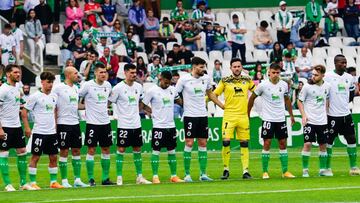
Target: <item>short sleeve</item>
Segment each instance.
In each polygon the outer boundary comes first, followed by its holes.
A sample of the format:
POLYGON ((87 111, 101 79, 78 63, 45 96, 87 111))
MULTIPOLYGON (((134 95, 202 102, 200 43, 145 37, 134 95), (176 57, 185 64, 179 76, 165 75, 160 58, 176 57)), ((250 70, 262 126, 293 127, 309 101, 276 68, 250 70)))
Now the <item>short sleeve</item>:
POLYGON ((206 90, 211 90, 212 88, 211 81, 210 77, 208 77, 206 83, 207 81, 207 85, 206 90))
POLYGON ((176 85, 176 91, 177 93, 181 93, 183 91, 184 87, 184 81, 181 77, 180 75, 180 79, 178 81, 176 85))
POLYGON ((258 95, 256 96, 261 96, 263 92, 263 84, 265 83, 260 83, 256 89, 255 88, 254 94, 258 95))
POLYGON ((0 106, 3 105, 4 100, 5 102, 6 96, 6 92, 2 87, 0 90, 0 106))
POLYGON ((305 85, 302 89, 299 94, 298 99, 299 100, 302 102, 304 102, 306 98, 307 94, 307 87, 309 86, 305 85))
POLYGON ((141 100, 145 99, 144 98, 144 94, 143 87, 141 86, 139 86, 140 93, 139 98, 141 100))
POLYGON ((218 97, 219 96, 223 93, 225 86, 222 80, 220 80, 220 83, 219 81, 218 85, 214 91, 214 95, 215 93, 218 97))
POLYGON ((27 101, 24 106, 24 108, 30 111, 33 111, 35 106, 37 102, 36 98, 37 94, 32 94, 34 95, 31 95, 27 101))
POLYGON ((117 99, 118 100, 120 89, 118 85, 116 85, 113 89, 108 100, 113 103, 116 103, 117 99))
POLYGON ((87 95, 89 87, 88 89, 88 82, 85 82, 81 87, 79 91, 79 97, 85 98, 86 94, 87 95))
POLYGON ((145 95, 142 101, 144 104, 148 105, 152 99, 153 95, 153 93, 152 89, 148 91, 145 95))
POLYGON ((256 90, 256 86, 254 82, 252 81, 254 80, 249 80, 249 89, 248 90, 252 92, 254 92, 256 90))

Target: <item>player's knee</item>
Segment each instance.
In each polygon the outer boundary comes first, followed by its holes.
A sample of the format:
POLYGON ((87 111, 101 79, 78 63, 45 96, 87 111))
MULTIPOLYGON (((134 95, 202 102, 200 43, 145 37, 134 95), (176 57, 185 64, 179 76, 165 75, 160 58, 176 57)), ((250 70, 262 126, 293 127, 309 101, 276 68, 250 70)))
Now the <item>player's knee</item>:
POLYGON ((223 146, 226 147, 230 146, 230 141, 223 141, 223 146))
POLYGON ((240 141, 240 147, 243 148, 248 148, 248 141, 240 141))

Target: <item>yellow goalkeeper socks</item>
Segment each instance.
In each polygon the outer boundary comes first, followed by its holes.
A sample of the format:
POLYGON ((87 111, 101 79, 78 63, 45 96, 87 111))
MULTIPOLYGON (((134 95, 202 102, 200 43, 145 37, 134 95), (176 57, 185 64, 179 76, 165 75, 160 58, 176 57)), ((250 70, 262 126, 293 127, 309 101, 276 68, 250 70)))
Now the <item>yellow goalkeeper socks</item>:
POLYGON ((241 147, 240 150, 241 154, 241 158, 243 169, 243 171, 247 171, 249 167, 249 148, 247 147, 241 147))
POLYGON ((224 168, 228 168, 227 169, 229 168, 230 156, 230 146, 223 146, 222 149, 222 157, 224 168))

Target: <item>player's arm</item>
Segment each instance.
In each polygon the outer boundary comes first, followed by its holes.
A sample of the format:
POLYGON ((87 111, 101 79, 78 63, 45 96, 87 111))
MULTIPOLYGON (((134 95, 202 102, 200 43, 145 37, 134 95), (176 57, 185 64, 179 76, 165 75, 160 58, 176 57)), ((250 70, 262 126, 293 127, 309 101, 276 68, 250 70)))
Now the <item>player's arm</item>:
POLYGON ((140 110, 144 110, 144 112, 151 115, 152 111, 151 107, 150 107, 142 102, 141 100, 139 103, 139 108, 140 110))
POLYGON ((151 115, 152 111, 151 107, 148 106, 149 102, 150 104, 153 97, 152 89, 144 95, 144 93, 142 90, 140 94, 139 107, 140 111, 142 108, 146 114, 151 115))
POLYGON ((257 94, 254 92, 253 92, 248 101, 248 116, 250 119, 250 113, 252 108, 254 104, 255 98, 256 100, 257 94))
POLYGON ((285 104, 289 113, 292 125, 296 122, 295 121, 292 109, 291 101, 288 95, 286 95, 284 96, 285 104))
POLYGON ((206 93, 209 99, 212 101, 218 106, 222 109, 224 109, 224 105, 223 104, 212 91, 213 90, 210 89, 206 90, 206 93))
MULTIPOLYGON (((2 125, 0 120, 0 139, 3 139, 4 137, 5 132, 3 130, 2 125)), ((3 104, 4 94, 3 96, 2 92, 0 92, 0 106, 4 105, 3 104)), ((0 48, 0 52, 1 54, 1 46, 0 48)), ((1 59, 1 55, 0 54, 0 59, 1 59)))
POLYGON ((305 112, 304 109, 303 100, 302 102, 299 98, 297 101, 298 108, 301 114, 302 118, 302 124, 303 126, 307 123, 307 119, 308 120, 305 112))
POLYGON ((2 127, 1 120, 0 123, 0 139, 4 139, 5 132, 4 131, 2 127))
POLYGON ((21 116, 23 123, 25 134, 28 137, 30 137, 31 133, 31 130, 28 119, 28 110, 26 108, 22 108, 21 111, 21 116))
POLYGON ((224 85, 223 81, 221 79, 218 85, 214 91, 213 92, 217 97, 221 95, 224 91, 225 86, 224 85))

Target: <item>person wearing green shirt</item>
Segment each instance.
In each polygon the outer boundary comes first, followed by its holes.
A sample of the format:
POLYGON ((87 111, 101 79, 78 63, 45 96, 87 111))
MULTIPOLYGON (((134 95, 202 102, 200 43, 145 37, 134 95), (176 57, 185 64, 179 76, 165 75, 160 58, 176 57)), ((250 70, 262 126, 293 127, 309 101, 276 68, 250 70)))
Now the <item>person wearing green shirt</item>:
POLYGON ((306 17, 306 21, 311 21, 316 23, 320 23, 321 17, 322 19, 322 14, 320 10, 320 5, 314 0, 310 0, 307 4, 305 8, 306 17))
POLYGON ((231 50, 231 48, 227 41, 225 36, 226 34, 225 29, 218 24, 219 23, 214 23, 215 32, 214 41, 215 41, 214 45, 213 50, 227 51, 231 50))
POLYGON ((184 27, 184 29, 181 35, 182 35, 182 43, 185 47, 188 50, 193 51, 200 50, 201 46, 200 41, 201 37, 200 35, 195 33, 193 30, 192 24, 189 22, 185 22, 184 27))
POLYGON ((25 0, 15 0, 14 5, 15 3, 15 10, 13 18, 16 19, 16 25, 18 28, 21 24, 25 24, 26 14, 26 12, 24 10, 24 4, 25 0))

